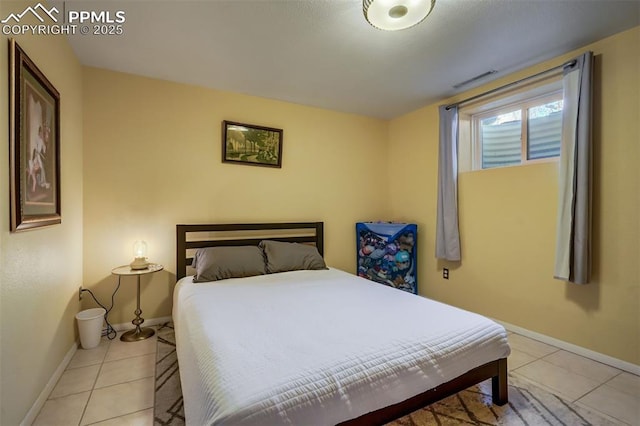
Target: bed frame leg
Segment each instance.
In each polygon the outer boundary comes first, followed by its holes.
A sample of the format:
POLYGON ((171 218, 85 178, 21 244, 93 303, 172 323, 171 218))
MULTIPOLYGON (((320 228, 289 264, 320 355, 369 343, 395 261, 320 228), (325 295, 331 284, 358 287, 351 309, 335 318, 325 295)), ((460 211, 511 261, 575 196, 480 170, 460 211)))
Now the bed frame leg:
POLYGON ((508 403, 508 387, 507 378, 508 374, 507 363, 507 358, 502 359, 498 360, 498 375, 493 377, 492 378, 492 402, 497 405, 501 406, 508 403))

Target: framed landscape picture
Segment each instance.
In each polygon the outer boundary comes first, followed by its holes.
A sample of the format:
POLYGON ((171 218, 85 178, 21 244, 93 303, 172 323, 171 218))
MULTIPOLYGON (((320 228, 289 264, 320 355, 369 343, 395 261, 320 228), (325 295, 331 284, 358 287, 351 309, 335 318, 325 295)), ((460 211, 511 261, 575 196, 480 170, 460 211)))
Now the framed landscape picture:
POLYGON ((281 168, 282 164, 282 150, 283 130, 279 129, 235 122, 224 120, 223 125, 222 156, 222 162, 241 164, 281 168))
POLYGON ((10 168, 10 211, 12 232, 61 223, 60 182, 60 95, 56 89, 14 40, 9 39, 9 98, 10 168))

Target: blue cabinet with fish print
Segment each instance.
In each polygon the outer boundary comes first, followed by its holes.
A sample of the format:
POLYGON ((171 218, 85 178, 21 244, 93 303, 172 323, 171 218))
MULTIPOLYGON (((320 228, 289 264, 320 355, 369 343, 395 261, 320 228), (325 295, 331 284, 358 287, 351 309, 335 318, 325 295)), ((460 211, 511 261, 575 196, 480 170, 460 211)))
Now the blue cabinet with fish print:
POLYGON ((364 278, 412 293, 417 295, 417 225, 408 223, 374 222, 358 222, 356 226, 357 274, 364 278))

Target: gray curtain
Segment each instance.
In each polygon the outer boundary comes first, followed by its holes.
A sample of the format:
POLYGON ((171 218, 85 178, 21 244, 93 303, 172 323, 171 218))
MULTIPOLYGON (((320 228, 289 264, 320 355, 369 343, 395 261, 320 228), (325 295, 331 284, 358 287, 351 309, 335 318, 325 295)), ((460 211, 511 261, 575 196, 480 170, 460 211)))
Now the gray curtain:
POLYGON ((458 106, 452 106, 447 110, 444 105, 439 107, 439 117, 440 121, 439 134, 438 198, 436 232, 436 258, 452 261, 457 261, 461 260, 458 221, 457 192, 457 157, 458 135, 458 106))
POLYGON ((556 255, 554 278, 579 284, 587 284, 590 278, 591 260, 591 159, 592 74, 593 52, 588 52, 575 59, 575 64, 565 67, 563 75, 563 95, 564 101, 562 121, 562 144, 559 171, 559 192, 557 226, 556 255))

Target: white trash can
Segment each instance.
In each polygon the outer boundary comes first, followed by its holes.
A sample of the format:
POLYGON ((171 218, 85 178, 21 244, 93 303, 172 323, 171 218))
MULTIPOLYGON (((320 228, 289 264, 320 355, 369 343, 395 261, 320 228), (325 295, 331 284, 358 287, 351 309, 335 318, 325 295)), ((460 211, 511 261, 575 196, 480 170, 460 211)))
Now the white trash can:
POLYGON ((80 312, 75 316, 77 320, 79 331, 81 344, 83 349, 90 349, 99 345, 102 333, 104 317, 106 311, 102 308, 94 308, 86 310, 80 312))

